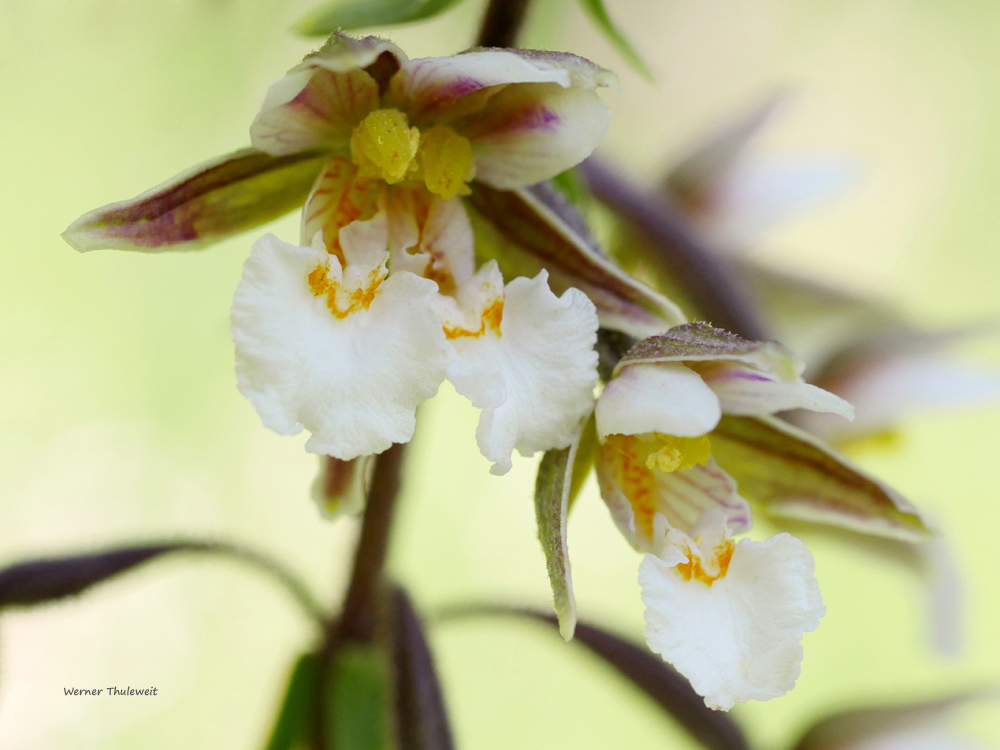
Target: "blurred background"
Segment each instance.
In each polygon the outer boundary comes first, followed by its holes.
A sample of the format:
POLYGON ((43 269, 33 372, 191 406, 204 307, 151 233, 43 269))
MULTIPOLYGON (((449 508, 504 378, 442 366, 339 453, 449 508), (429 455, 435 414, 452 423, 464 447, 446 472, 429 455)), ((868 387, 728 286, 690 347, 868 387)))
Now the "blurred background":
MULTIPOLYGON (((186 535, 237 540, 267 551, 297 569, 325 601, 335 601, 345 580, 356 525, 322 520, 307 493, 318 463, 299 439, 272 435, 236 390, 228 325, 229 304, 253 236, 241 236, 202 252, 148 255, 74 252, 58 236, 83 211, 137 194, 190 166, 243 145, 266 86, 317 44, 285 31, 316 0, 4 0, 0 5, 0 387, 0 566, 26 556, 94 549, 111 543, 186 535)), ((1000 5, 984 0, 618 0, 610 10, 656 73, 653 85, 632 74, 571 1, 537 0, 523 44, 573 51, 621 73, 622 93, 605 96, 616 116, 603 153, 649 184, 711 131, 784 86, 795 96, 753 153, 762 157, 845 156, 858 160, 855 190, 764 233, 757 244, 763 261, 889 300, 929 327, 1000 316, 1000 5)), ((177 558, 154 563, 71 602, 0 616, 0 748, 254 748, 269 729, 289 665, 311 643, 309 625, 283 590, 234 564, 177 558), (157 686, 156 699, 65 698, 63 687, 157 686)), ((952 660, 931 653, 922 585, 907 570, 823 538, 809 539, 828 612, 817 632, 806 635, 802 677, 788 697, 733 710, 763 747, 781 748, 817 715, 850 703, 924 697, 1000 680, 1000 460, 1000 407, 983 407, 911 418, 894 450, 862 455, 861 462, 935 515, 950 536, 965 591, 964 652, 952 660)), ((469 597, 548 606, 550 596, 531 503, 535 461, 520 458, 508 476, 492 478, 472 439, 477 413, 447 386, 423 409, 392 553, 392 568, 425 611, 469 597)), ((460 748, 689 747, 689 740, 636 690, 593 658, 529 623, 445 623, 431 629, 460 748)), ((636 575, 639 558, 616 532, 591 480, 569 523, 573 570, 581 616, 639 638, 643 615, 636 575)), ((389 34, 411 57, 455 52, 470 45, 483 5, 473 0, 441 18, 389 34)), ((1000 712, 993 705, 965 711, 959 727, 978 742, 1000 748, 1000 712)), ((970 361, 1000 365, 1000 345, 988 338, 963 350, 970 361)), ((286 240, 297 237, 297 215, 268 227, 286 240)))

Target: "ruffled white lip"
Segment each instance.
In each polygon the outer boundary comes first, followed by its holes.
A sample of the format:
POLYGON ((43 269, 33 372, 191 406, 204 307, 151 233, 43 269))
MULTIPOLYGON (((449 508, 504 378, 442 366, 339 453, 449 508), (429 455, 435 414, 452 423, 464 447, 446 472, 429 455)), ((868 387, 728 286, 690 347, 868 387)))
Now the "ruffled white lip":
POLYGON ((437 307, 455 352, 447 377, 482 413, 475 437, 483 455, 494 463, 490 473, 503 474, 510 470, 513 449, 527 456, 539 450, 567 447, 573 440, 580 422, 592 408, 597 373, 596 334, 598 325, 595 307, 584 294, 572 288, 558 298, 549 290, 545 270, 533 279, 517 278, 505 286, 495 262, 490 262, 461 287, 456 298, 440 297, 437 307))
POLYGON ((305 449, 346 460, 383 451, 395 442, 406 442, 413 436, 416 406, 433 395, 444 378, 450 349, 431 306, 437 285, 407 272, 383 278, 388 252, 362 243, 370 241, 371 226, 350 226, 340 233, 348 265, 342 270, 337 257, 314 247, 296 247, 267 234, 255 243, 234 298, 231 321, 237 356, 237 377, 240 390, 252 402, 266 426, 282 434, 296 434, 304 427, 312 433, 305 449))
POLYGON ((814 630, 825 612, 815 575, 813 558, 801 541, 783 532, 763 542, 730 540, 723 514, 709 510, 691 536, 670 528, 662 516, 656 521, 661 540, 659 554, 647 554, 640 565, 639 580, 646 609, 646 637, 650 648, 685 675, 710 708, 728 710, 736 703, 778 697, 791 689, 799 675, 803 653, 800 641, 804 633, 814 630))

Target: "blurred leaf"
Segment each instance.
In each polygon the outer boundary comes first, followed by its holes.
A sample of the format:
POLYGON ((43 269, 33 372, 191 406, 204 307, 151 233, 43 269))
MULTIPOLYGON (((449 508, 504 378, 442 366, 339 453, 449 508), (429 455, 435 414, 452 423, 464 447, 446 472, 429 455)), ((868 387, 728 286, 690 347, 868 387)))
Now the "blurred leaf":
POLYGON ((325 614, 302 582, 274 561, 256 552, 230 544, 217 542, 178 541, 174 542, 129 546, 95 553, 29 560, 14 564, 0 571, 0 609, 11 606, 25 606, 54 601, 84 592, 90 587, 165 554, 182 552, 218 555, 245 562, 267 573, 279 581, 317 622, 324 623, 325 614))
MULTIPOLYGON (((602 326, 642 337, 662 332, 671 326, 684 322, 683 314, 672 302, 623 272, 609 260, 590 235, 582 218, 560 193, 545 182, 528 189, 508 191, 497 190, 480 183, 472 183, 473 193, 467 200, 477 216, 488 222, 496 237, 483 237, 482 245, 495 248, 496 258, 504 275, 532 275, 542 268, 549 270, 551 287, 558 293, 569 287, 575 287, 586 293, 595 304, 602 326)), ((480 237, 477 237, 477 251, 481 250, 480 237)))
MULTIPOLYGON (((833 713, 817 722, 804 732, 799 741, 793 746, 794 750, 834 750, 857 746, 866 741, 881 735, 909 730, 942 720, 949 711, 964 703, 976 698, 989 697, 989 693, 981 691, 972 691, 937 699, 892 705, 870 706, 833 713)), ((991 697, 997 698, 995 689, 991 697)))
POLYGON ((422 624, 403 588, 397 588, 393 593, 397 720, 400 750, 453 750, 454 744, 438 678, 422 624))
POLYGON ((720 192, 731 178, 745 152, 752 142, 772 119, 775 113, 789 98, 786 90, 769 95, 729 124, 720 132, 716 132, 671 168, 663 183, 664 192, 686 213, 696 216, 704 210, 712 208, 712 203, 718 199, 720 192))
POLYGON ((294 666, 272 734, 266 746, 266 750, 303 750, 307 748, 311 722, 315 714, 320 687, 320 658, 315 654, 309 653, 301 656, 294 666))
POLYGON ((195 167, 131 200, 111 204, 91 211, 77 219, 63 234, 64 239, 78 251, 113 249, 153 252, 197 248, 266 223, 302 205, 328 154, 324 152, 311 151, 277 157, 247 148, 195 167))
MULTIPOLYGON (((740 727, 728 713, 709 709, 700 695, 696 693, 687 680, 644 646, 584 622, 578 622, 574 642, 581 643, 602 658, 645 693, 684 727, 696 741, 709 750, 749 750, 749 745, 740 727)), ((479 606, 455 609, 448 615, 452 617, 485 616, 513 616, 524 617, 547 623, 558 628, 559 624, 556 617, 532 609, 497 606, 479 606)))
POLYGON ((361 28, 406 24, 428 19, 446 11, 463 1, 461 0, 338 0, 317 7, 309 12, 293 26, 293 31, 304 36, 323 36, 338 30, 349 31, 361 28))
POLYGON ((394 747, 393 696, 392 678, 387 650, 383 644, 362 644, 348 641, 338 647, 333 658, 328 709, 332 730, 328 735, 329 750, 389 750, 394 747))
POLYGON ((581 6, 600 31, 631 67, 648 81, 653 82, 654 76, 645 62, 624 34, 619 30, 610 17, 603 0, 579 0, 581 6))
POLYGON ((161 544, 124 548, 93 554, 31 560, 15 564, 0 571, 0 608, 15 605, 30 605, 56 600, 81 593, 91 586, 122 573, 163 554, 191 548, 189 544, 161 544))
POLYGON ((749 500, 764 504, 768 514, 843 527, 860 532, 911 541, 925 541, 932 535, 915 508, 897 492, 870 475, 811 435, 777 419, 724 416, 711 434, 712 452, 721 467, 737 481, 741 493, 749 500))

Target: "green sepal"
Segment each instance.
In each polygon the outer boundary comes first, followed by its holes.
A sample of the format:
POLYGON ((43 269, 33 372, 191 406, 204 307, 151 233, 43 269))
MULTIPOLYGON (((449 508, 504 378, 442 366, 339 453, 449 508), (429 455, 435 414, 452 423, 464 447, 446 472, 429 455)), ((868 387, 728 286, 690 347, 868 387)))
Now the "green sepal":
POLYGON ((835 526, 862 533, 914 542, 928 541, 932 533, 925 524, 917 509, 895 490, 868 474, 814 436, 775 418, 723 416, 718 425, 711 433, 712 452, 721 467, 737 481, 741 495, 758 504, 770 515, 835 526))

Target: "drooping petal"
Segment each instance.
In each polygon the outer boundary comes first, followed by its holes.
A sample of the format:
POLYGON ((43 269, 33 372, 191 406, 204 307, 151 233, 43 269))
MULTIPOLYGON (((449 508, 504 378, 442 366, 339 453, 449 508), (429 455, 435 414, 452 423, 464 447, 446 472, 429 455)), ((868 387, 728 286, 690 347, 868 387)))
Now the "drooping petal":
POLYGON ((370 456, 362 456, 345 462, 332 456, 319 456, 320 468, 314 481, 311 493, 322 514, 332 519, 345 515, 359 514, 364 508, 371 471, 374 465, 370 456))
POLYGON ((352 131, 370 111, 378 107, 380 96, 380 67, 397 68, 405 56, 392 42, 371 37, 356 39, 336 32, 321 49, 309 55, 286 75, 270 86, 261 109, 250 128, 252 144, 257 148, 273 155, 288 154, 311 148, 344 149, 348 144, 352 131))
POLYGON ((501 86, 534 83, 553 83, 565 88, 571 87, 591 91, 600 86, 617 87, 617 76, 573 54, 505 49, 480 49, 453 56, 421 58, 402 63, 399 73, 393 77, 388 94, 388 104, 406 110, 412 122, 419 125, 451 123, 457 116, 469 114, 484 106, 501 86))
POLYGON ((753 416, 795 409, 832 413, 850 420, 854 418, 854 409, 850 403, 828 391, 797 379, 791 381, 782 379, 770 372, 738 362, 695 363, 690 366, 698 372, 706 384, 717 396, 724 413, 743 416, 753 416))
MULTIPOLYGON (((674 527, 689 534, 705 510, 715 508, 722 512, 731 533, 744 533, 752 527, 750 507, 738 492, 736 482, 710 458, 705 462, 679 471, 666 472, 647 465, 645 458, 649 452, 649 446, 643 445, 643 437, 614 435, 598 448, 596 470, 600 492, 619 530, 634 547, 644 551, 653 551, 656 540, 654 521, 659 513, 674 527)), ((655 449, 656 443, 650 440, 651 446, 655 449)))
POLYGON ((611 434, 634 435, 644 433, 659 433, 681 437, 696 437, 710 432, 717 424, 722 414, 719 399, 696 372, 677 362, 659 364, 638 364, 626 368, 606 386, 597 403, 596 412, 598 435, 603 438, 611 434))
MULTIPOLYGON (((291 246, 268 234, 256 242, 233 300, 232 324, 237 353, 237 375, 240 391, 251 400, 265 425, 281 434, 296 434, 305 426, 312 434, 305 449, 346 460, 383 451, 395 442, 406 442, 413 436, 416 406, 434 394, 444 377, 449 350, 438 320, 431 309, 431 300, 436 292, 434 283, 405 272, 385 279, 385 251, 376 266, 352 262, 343 273, 336 257, 316 248, 291 246)), ((356 261, 365 254, 347 244, 345 248, 356 261)))
MULTIPOLYGON (((595 308, 583 293, 571 288, 558 298, 549 289, 544 271, 533 279, 517 278, 503 288, 503 297, 493 296, 480 314, 480 326, 456 328, 444 323, 458 358, 448 368, 449 381, 482 412, 477 430, 477 442, 483 455, 495 463, 490 473, 503 474, 511 468, 511 453, 515 448, 524 455, 552 448, 565 448, 572 443, 580 423, 593 406, 593 388, 597 379, 595 343, 598 324, 595 308)), ((503 282, 495 263, 490 263, 468 282, 468 287, 497 289, 503 282)))
POLYGON ((302 205, 327 156, 323 153, 306 152, 284 157, 274 157, 254 149, 245 149, 195 167, 130 200, 107 205, 84 214, 67 228, 62 237, 80 252, 101 249, 113 249, 149 252, 198 248, 270 221, 302 205))
POLYGON ((456 123, 454 127, 471 141, 477 179, 499 189, 511 189, 533 184, 546 180, 578 164, 590 155, 610 129, 611 111, 594 91, 576 88, 565 88, 553 83, 511 85, 492 98, 483 110, 456 123))
POLYGON ((769 699, 782 695, 792 688, 800 672, 803 633, 815 630, 825 610, 814 574, 814 562, 803 542, 783 532, 761 543, 742 538, 733 548, 712 551, 700 549, 690 540, 683 551, 687 562, 678 564, 647 553, 640 566, 639 580, 645 605, 646 636, 649 647, 682 673, 711 708, 727 710, 738 702, 769 699), (715 562, 717 573, 709 564, 715 562), (726 554, 731 554, 726 567, 726 554))

